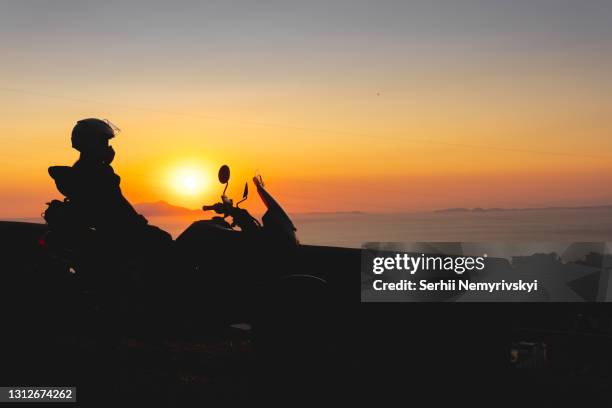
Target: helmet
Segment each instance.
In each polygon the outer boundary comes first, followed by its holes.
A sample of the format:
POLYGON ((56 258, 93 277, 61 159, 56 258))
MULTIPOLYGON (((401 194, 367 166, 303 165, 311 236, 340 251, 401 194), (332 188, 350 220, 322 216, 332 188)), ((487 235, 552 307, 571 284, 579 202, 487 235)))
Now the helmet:
POLYGON ((98 149, 107 145, 109 140, 115 136, 115 130, 119 130, 107 120, 103 120, 95 118, 86 118, 78 121, 72 131, 71 140, 73 148, 81 152, 85 151, 98 149))

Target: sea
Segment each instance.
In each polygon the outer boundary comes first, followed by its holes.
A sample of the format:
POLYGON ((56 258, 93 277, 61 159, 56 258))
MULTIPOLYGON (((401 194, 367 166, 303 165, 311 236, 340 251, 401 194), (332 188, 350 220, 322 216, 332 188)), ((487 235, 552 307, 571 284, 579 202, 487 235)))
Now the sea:
MULTIPOLYGON (((548 242, 612 242, 612 207, 602 209, 549 209, 522 211, 485 211, 390 213, 330 213, 296 214, 291 215, 301 243, 306 244, 358 248, 367 242, 548 242)), ((171 217, 149 217, 150 223, 157 225, 177 237, 194 219, 171 217)))
MULTIPOLYGON (((304 244, 358 248, 368 242, 582 242, 612 242, 612 207, 581 209, 553 209, 427 212, 383 213, 364 213, 360 212, 338 213, 314 213, 290 215, 296 227, 300 242, 304 244)), ((162 228, 176 237, 193 222, 199 219, 205 219, 210 216, 204 212, 201 217, 195 215, 191 217, 179 216, 148 216, 149 222, 162 228)), ((42 222, 42 219, 29 218, 20 221, 42 222)))

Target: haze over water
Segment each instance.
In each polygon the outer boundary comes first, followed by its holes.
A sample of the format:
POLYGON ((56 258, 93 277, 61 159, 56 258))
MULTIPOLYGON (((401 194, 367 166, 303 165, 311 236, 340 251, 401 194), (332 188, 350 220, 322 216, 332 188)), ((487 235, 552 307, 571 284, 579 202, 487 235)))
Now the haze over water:
MULTIPOLYGON (((386 214, 366 213, 356 213, 298 214, 292 216, 301 243, 305 244, 326 245, 348 247, 359 247, 365 242, 373 241, 394 242, 455 242, 462 241, 475 242, 508 241, 517 242, 538 241, 575 242, 612 241, 612 209, 575 209, 569 210, 496 211, 486 212, 449 212, 439 213, 431 212, 386 214)), ((171 217, 149 217, 150 222, 167 230, 175 237, 191 223, 189 218, 171 217)), ((202 219, 209 217, 204 213, 202 219)))

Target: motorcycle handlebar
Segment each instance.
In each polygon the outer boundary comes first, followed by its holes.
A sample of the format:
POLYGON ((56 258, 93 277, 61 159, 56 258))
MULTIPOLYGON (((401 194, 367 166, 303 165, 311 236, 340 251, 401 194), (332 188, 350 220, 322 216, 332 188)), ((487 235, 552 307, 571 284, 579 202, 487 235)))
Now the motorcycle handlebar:
POLYGON ((260 227, 259 222, 253 217, 249 214, 247 210, 236 207, 222 203, 217 203, 213 205, 205 205, 201 208, 205 211, 212 210, 219 214, 221 214, 225 217, 228 216, 232 216, 234 219, 231 227, 238 225, 243 230, 255 228, 260 227))
POLYGON ((219 214, 225 214, 230 215, 232 212, 232 207, 224 204, 225 203, 216 203, 213 205, 205 205, 201 208, 205 211, 213 210, 214 211, 219 214))

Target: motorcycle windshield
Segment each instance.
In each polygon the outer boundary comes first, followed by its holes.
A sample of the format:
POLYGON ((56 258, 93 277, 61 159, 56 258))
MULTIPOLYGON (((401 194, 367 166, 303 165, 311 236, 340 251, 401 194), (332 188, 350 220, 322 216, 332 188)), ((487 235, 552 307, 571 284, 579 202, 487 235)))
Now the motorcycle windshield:
POLYGON ((267 191, 264 186, 263 180, 259 174, 252 179, 257 189, 258 194, 268 210, 271 213, 288 228, 292 231, 296 231, 297 230, 292 222, 290 218, 287 214, 278 203, 267 191))

